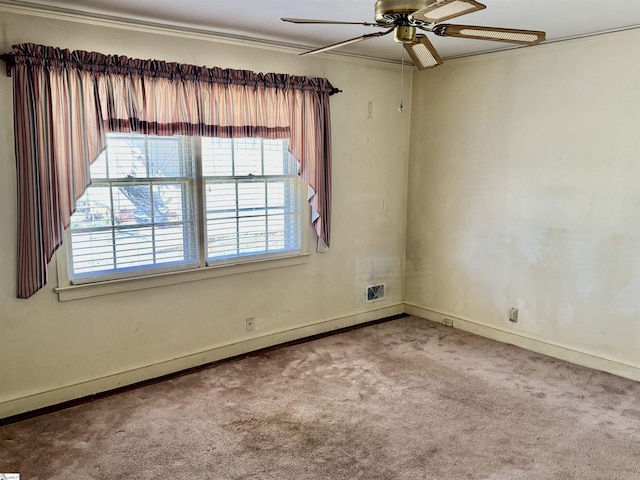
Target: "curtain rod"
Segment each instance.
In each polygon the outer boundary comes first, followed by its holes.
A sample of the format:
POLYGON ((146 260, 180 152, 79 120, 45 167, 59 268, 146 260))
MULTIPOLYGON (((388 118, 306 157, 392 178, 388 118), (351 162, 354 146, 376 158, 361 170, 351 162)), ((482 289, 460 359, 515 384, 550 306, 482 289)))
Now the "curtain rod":
POLYGON ((15 59, 13 54, 11 53, 6 53, 4 54, 0 54, 0 60, 4 61, 6 65, 6 72, 7 76, 11 77, 11 69, 15 64, 15 59))

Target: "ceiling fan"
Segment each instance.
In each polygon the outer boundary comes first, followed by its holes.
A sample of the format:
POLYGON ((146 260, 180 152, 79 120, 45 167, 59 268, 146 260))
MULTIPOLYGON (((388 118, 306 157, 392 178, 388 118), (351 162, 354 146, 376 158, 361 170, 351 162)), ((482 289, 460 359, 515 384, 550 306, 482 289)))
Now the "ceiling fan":
POLYGON ((545 32, 504 28, 446 24, 440 22, 486 8, 486 6, 474 0, 377 0, 375 4, 375 22, 359 22, 337 21, 290 18, 282 18, 283 21, 299 24, 341 24, 360 25, 386 29, 378 32, 364 35, 302 53, 301 55, 310 55, 324 52, 369 39, 384 36, 394 32, 395 41, 403 44, 416 67, 421 70, 436 67, 444 62, 430 42, 424 34, 417 34, 418 29, 444 37, 453 37, 504 42, 525 45, 535 45, 545 40, 545 32))

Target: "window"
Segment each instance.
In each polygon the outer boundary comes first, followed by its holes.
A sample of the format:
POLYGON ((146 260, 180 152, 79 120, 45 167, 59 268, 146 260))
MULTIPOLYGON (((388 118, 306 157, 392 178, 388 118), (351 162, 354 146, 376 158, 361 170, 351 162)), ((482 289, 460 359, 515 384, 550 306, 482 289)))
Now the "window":
POLYGON ((302 254, 300 181, 296 161, 289 153, 287 141, 253 138, 233 139, 147 136, 131 134, 108 134, 106 149, 91 167, 92 184, 78 201, 76 211, 71 219, 68 247, 68 276, 73 284, 93 283, 107 280, 269 259, 302 254))
POLYGON ((207 259, 209 263, 221 263, 240 256, 261 255, 266 253, 296 250, 300 248, 299 204, 298 197, 294 195, 297 178, 297 165, 281 140, 202 138, 202 161, 205 192, 207 242, 207 259))

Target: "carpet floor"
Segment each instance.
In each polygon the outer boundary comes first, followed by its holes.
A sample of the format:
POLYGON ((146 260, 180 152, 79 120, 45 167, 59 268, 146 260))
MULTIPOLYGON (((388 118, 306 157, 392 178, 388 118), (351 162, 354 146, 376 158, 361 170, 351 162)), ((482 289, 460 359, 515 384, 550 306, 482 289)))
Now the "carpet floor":
POLYGON ((425 479, 640 480, 640 384, 483 338, 414 317, 406 317, 218 364, 206 369, 24 421, 0 427, 0 472, 19 472, 20 480, 131 479, 279 479, 355 479, 378 480, 425 479))

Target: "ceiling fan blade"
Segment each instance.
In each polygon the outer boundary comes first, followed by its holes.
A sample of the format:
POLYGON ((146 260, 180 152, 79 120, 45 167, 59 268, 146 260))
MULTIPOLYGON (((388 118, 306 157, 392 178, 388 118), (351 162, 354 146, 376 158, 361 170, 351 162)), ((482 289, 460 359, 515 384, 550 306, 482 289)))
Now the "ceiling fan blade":
POLYGON ((388 34, 394 31, 395 27, 388 30, 382 32, 378 32, 364 35, 340 42, 316 49, 302 53, 300 56, 303 56, 315 54, 331 50, 347 45, 355 43, 372 38, 380 37, 388 34))
POLYGON ((486 6, 474 0, 440 0, 430 5, 411 14, 414 19, 423 21, 429 23, 437 23, 466 14, 481 10, 486 8, 486 6))
POLYGON ((372 26, 376 27, 380 27, 380 25, 376 23, 366 22, 357 22, 341 21, 319 20, 311 19, 289 18, 281 18, 282 21, 287 22, 298 24, 334 24, 357 25, 372 26))
POLYGON ((425 35, 417 35, 415 42, 405 43, 403 44, 405 49, 411 58, 414 64, 419 70, 423 70, 435 67, 443 63, 443 61, 434 47, 425 35))
POLYGON ((436 26, 432 31, 439 36, 445 36, 483 40, 488 40, 526 45, 536 45, 545 40, 545 32, 539 31, 477 26, 443 24, 436 26))

